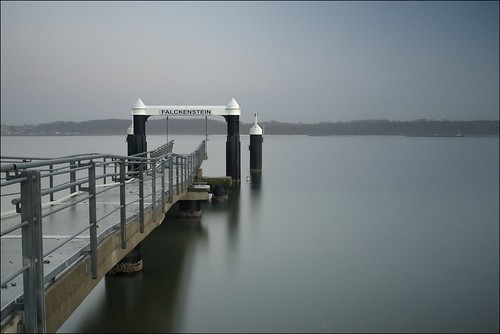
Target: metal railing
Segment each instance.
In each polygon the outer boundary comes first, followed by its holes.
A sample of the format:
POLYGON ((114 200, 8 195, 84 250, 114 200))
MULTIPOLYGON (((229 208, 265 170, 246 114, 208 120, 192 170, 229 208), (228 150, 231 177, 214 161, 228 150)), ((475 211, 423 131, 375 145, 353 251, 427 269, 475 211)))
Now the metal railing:
POLYGON ((150 152, 150 158, 155 158, 160 156, 164 156, 169 154, 172 153, 173 146, 174 142, 174 140, 172 140, 167 143, 150 152))
POLYGON ((106 237, 116 230, 120 230, 122 249, 126 248, 126 226, 138 218, 140 231, 144 232, 144 214, 151 210, 152 220, 156 222, 158 206, 164 214, 165 204, 173 202, 174 191, 177 195, 185 191, 194 178, 206 154, 204 141, 190 154, 171 154, 173 141, 141 157, 98 154, 85 154, 53 159, 1 157, 1 235, 2 249, 9 240, 21 240, 21 253, 18 259, 8 259, 11 266, 18 265, 14 268, 2 268, 1 289, 22 279, 22 291, 6 304, 2 302, 1 317, 2 322, 15 311, 24 312, 24 332, 45 332, 44 296, 46 289, 56 277, 78 262, 90 257, 90 274, 93 279, 98 277, 97 247, 106 237), (44 237, 44 223, 58 221, 58 215, 74 214, 75 208, 83 204, 88 205, 87 219, 78 219, 80 225, 72 227, 72 234, 55 238, 60 242, 49 246, 44 237), (51 256, 57 251, 63 254, 68 243, 84 239, 84 244, 75 252, 59 263, 49 266, 51 256), (116 202, 109 210, 97 208, 99 202, 116 202))

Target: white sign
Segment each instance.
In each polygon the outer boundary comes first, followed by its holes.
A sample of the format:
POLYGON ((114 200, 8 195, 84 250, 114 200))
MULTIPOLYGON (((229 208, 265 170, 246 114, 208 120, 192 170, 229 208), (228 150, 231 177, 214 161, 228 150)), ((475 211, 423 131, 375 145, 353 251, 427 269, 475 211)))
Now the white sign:
POLYGON ((216 116, 237 115, 241 114, 238 103, 233 98, 227 106, 145 106, 141 99, 138 99, 132 108, 132 115, 161 116, 216 116))

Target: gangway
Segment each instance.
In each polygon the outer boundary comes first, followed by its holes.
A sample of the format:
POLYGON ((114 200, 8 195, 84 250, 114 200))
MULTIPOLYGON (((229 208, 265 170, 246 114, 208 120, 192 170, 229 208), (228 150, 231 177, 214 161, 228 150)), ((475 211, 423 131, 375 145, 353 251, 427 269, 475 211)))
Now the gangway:
POLYGON ((104 276, 111 269, 154 229, 161 224, 166 213, 174 203, 186 196, 188 188, 193 182, 197 171, 206 157, 205 140, 190 154, 172 154, 173 141, 139 156, 124 156, 105 154, 83 154, 52 159, 17 157, 1 157, 1 287, 1 332, 55 332, 104 276))

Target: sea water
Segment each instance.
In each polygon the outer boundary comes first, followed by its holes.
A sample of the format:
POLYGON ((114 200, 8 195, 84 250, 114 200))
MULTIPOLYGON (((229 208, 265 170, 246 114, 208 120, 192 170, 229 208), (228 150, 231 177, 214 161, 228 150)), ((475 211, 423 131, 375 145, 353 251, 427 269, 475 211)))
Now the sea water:
MULTIPOLYGON (((196 219, 180 219, 171 214, 143 243, 144 271, 130 276, 117 276, 104 278, 61 328, 63 332, 499 332, 499 138, 419 138, 383 136, 264 136, 262 176, 249 179, 249 136, 241 136, 241 185, 232 190, 227 203, 203 203, 203 217, 196 219)), ((25 155, 54 157, 87 152, 126 154, 125 136, 77 137, 2 137, 2 155, 25 155)), ((225 136, 210 136, 208 143, 208 159, 202 163, 203 173, 208 176, 223 176, 225 172, 225 136)), ((205 136, 169 136, 175 141, 174 153, 190 153, 205 136)), ((148 148, 152 149, 166 142, 165 136, 148 136, 148 148)))

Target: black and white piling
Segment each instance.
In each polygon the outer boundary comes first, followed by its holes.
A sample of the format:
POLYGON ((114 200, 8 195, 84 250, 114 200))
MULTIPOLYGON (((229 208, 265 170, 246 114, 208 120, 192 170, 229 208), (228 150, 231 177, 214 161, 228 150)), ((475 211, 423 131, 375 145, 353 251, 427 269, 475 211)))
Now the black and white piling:
POLYGON ((238 104, 233 98, 227 106, 226 109, 227 114, 223 116, 226 120, 227 124, 226 158, 226 176, 231 176, 233 182, 239 183, 241 179, 241 168, 240 159, 241 161, 239 122, 240 108, 238 104))
MULTIPOLYGON (((131 126, 127 131, 127 152, 128 156, 134 155, 147 152, 146 125, 149 115, 141 114, 140 112, 136 114, 137 110, 142 111, 145 107, 145 106, 141 99, 138 99, 132 108, 134 112, 133 117, 133 122, 131 126)), ((132 170, 136 171, 140 169, 138 164, 129 165, 129 171, 132 170)))
POLYGON ((260 173, 262 170, 262 152, 263 132, 261 127, 257 123, 258 114, 255 114, 255 120, 254 124, 250 130, 250 144, 249 148, 250 152, 250 173, 260 173))
MULTIPOLYGON (((130 156, 147 152, 146 127, 146 123, 150 115, 143 114, 140 112, 146 108, 142 100, 138 99, 132 108, 133 112, 133 124, 127 129, 127 154, 130 156)), ((141 271, 143 268, 141 244, 140 243, 130 252, 109 272, 110 274, 127 273, 131 273, 141 271)), ((138 171, 140 168, 139 164, 129 164, 128 169, 131 171, 138 171)))
POLYGON ((143 104, 142 100, 138 99, 132 108, 133 112, 133 144, 128 148, 132 151, 128 153, 130 155, 147 152, 146 129, 146 123, 149 117, 150 116, 144 113, 138 112, 144 110, 146 106, 143 104))

